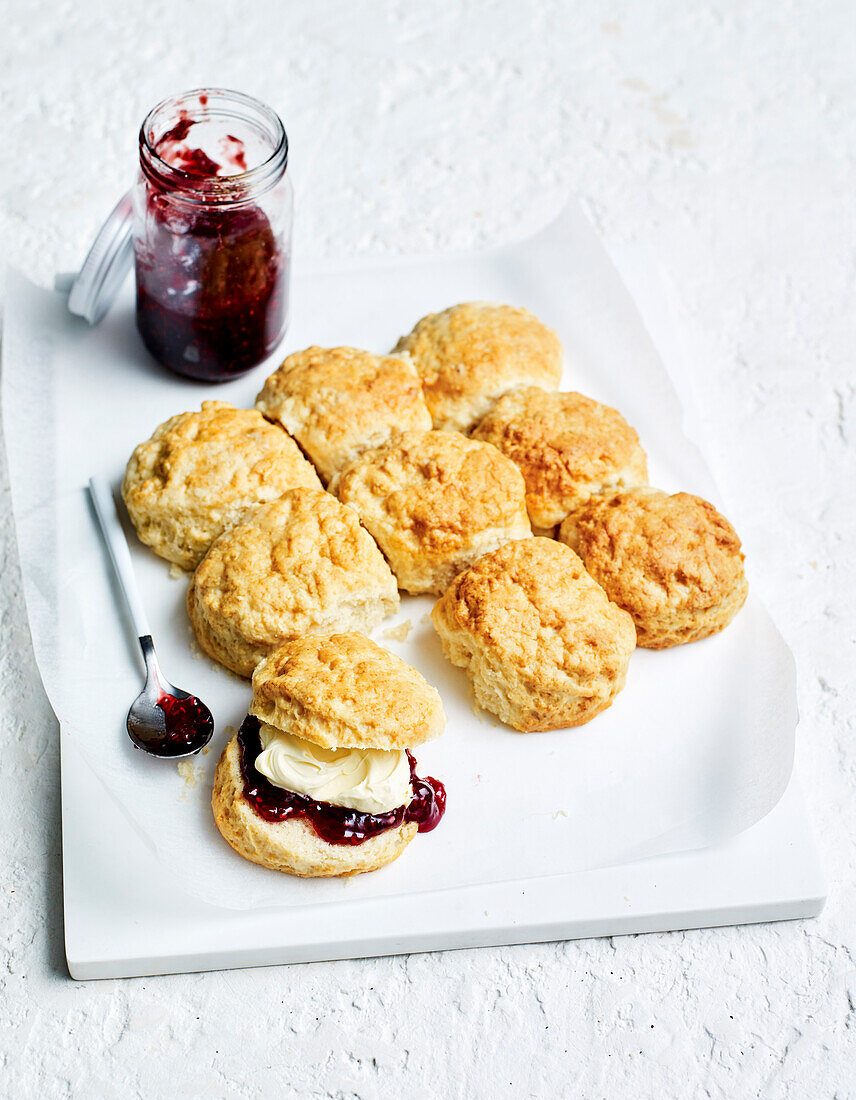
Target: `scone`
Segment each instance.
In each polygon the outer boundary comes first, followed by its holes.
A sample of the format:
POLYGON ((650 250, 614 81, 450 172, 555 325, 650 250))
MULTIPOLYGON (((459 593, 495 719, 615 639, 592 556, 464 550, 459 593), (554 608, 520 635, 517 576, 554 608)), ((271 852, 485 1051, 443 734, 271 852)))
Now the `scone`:
POLYGON ((445 808, 445 789, 435 778, 418 778, 410 749, 441 734, 446 723, 439 696, 417 671, 358 632, 331 635, 308 634, 286 643, 258 666, 253 678, 253 698, 248 717, 224 750, 217 768, 212 803, 216 824, 226 840, 242 857, 269 868, 305 877, 345 876, 377 869, 397 858, 418 832, 428 832, 439 823, 445 808))
POLYGON ((660 649, 701 639, 722 630, 742 607, 748 591, 740 540, 730 523, 707 501, 686 493, 669 495, 659 489, 645 487, 592 497, 581 509, 563 521, 558 537, 578 553, 592 577, 601 585, 609 598, 630 613, 636 626, 638 646, 660 649))
POLYGON ((458 305, 421 319, 409 334, 398 341, 395 351, 410 354, 422 380, 425 397, 435 429, 466 431, 485 415, 502 394, 517 387, 535 384, 553 391, 558 387, 562 368, 562 348, 556 333, 526 309, 488 302, 472 302, 458 305))
POLYGON ((253 675, 253 698, 250 713, 269 725, 292 731, 322 747, 370 747, 390 751, 411 748, 439 736, 444 731, 445 719, 439 694, 417 670, 358 631, 328 635, 312 633, 290 640, 259 664, 253 675))
POLYGON ((543 537, 509 543, 483 557, 457 578, 433 608, 431 617, 447 658, 469 675, 477 703, 522 733, 584 724, 608 707, 624 685, 628 663, 636 644, 632 617, 606 598, 604 591, 587 574, 580 559, 564 545, 543 537))
POLYGON ((646 457, 635 431, 616 410, 575 392, 549 393, 535 387, 526 387, 504 395, 474 429, 471 437, 492 443, 519 467, 525 480, 527 505, 533 528, 552 528, 594 493, 647 483, 646 457))
POLYGON ((385 443, 398 431, 431 428, 431 418, 423 397, 421 382, 409 357, 398 355, 378 356, 350 347, 323 348, 314 346, 289 356, 267 380, 256 401, 256 408, 269 418, 279 423, 295 438, 326 482, 351 462, 365 449, 385 443))
POLYGON ((331 487, 342 502, 353 506, 388 560, 401 588, 412 594, 441 593, 457 574, 480 556, 507 541, 530 535, 525 503, 523 479, 513 463, 488 444, 472 441, 456 432, 430 431, 404 433, 386 446, 367 451, 348 467, 331 487))
POLYGON ((241 521, 217 538, 196 570, 187 596, 188 613, 200 646, 207 654, 239 675, 249 677, 259 662, 288 638, 315 629, 373 629, 386 615, 396 611, 399 602, 396 582, 377 546, 360 524, 358 515, 321 489, 297 489, 286 492, 279 501, 247 509, 241 521))
POLYGON ((259 412, 239 409, 221 401, 206 401, 199 412, 183 412, 160 425, 149 439, 137 447, 129 460, 122 487, 122 495, 139 539, 162 557, 188 570, 195 568, 216 536, 230 526, 248 505, 277 499, 288 489, 299 486, 321 488, 317 473, 285 431, 265 420, 259 412))

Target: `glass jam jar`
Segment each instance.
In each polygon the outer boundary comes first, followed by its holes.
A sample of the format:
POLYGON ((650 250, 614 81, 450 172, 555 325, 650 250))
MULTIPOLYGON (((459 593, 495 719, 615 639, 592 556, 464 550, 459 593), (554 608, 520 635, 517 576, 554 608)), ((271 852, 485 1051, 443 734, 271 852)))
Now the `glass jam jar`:
POLYGON ((140 169, 133 195, 133 229, 137 292, 136 323, 146 347, 157 360, 180 375, 217 382, 237 377, 263 361, 282 339, 288 323, 290 254, 293 200, 287 169, 288 143, 283 124, 275 112, 253 98, 228 90, 200 89, 164 100, 147 115, 139 134, 140 169))

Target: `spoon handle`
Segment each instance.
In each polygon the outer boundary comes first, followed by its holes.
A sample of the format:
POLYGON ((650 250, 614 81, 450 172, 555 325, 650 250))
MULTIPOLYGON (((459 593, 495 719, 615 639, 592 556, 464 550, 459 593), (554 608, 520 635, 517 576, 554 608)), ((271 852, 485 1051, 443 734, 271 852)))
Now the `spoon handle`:
POLYGON ((89 480, 89 490, 101 531, 110 554, 110 558, 125 599, 133 626, 139 639, 151 635, 145 611, 135 578, 130 554, 111 490, 106 480, 97 476, 89 480))

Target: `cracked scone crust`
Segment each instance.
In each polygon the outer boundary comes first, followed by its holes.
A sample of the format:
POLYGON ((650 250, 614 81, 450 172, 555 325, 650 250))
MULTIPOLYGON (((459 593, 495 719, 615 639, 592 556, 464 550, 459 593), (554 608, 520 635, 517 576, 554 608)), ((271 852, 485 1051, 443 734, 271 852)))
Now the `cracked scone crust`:
POLYGON ((533 527, 552 528, 594 493, 647 483, 646 457, 635 431, 616 410, 575 392, 549 393, 535 387, 526 387, 504 395, 473 431, 472 437, 492 443, 518 466, 525 480, 527 505, 533 527))
POLYGON ((639 488, 593 497, 577 512, 567 518, 560 528, 559 538, 578 552, 591 576, 602 586, 609 598, 630 612, 636 626, 638 646, 659 649, 694 641, 723 630, 743 605, 748 591, 740 540, 730 523, 707 501, 684 492, 671 495, 654 488, 639 488))
POLYGON ((398 355, 378 356, 350 347, 323 348, 314 346, 289 356, 267 380, 256 401, 256 408, 269 418, 278 422, 296 439, 326 482, 351 462, 365 449, 383 444, 399 431, 430 429, 432 425, 419 378, 409 357, 398 355))
POLYGON ((243 779, 240 766, 240 749, 236 733, 226 744, 217 767, 212 797, 212 807, 217 828, 234 850, 245 859, 271 869, 303 877, 347 876, 375 870, 393 861, 400 855, 417 833, 417 823, 407 823, 371 838, 358 845, 334 845, 323 840, 304 819, 294 818, 280 822, 269 822, 260 816, 243 796, 243 779))
POLYGON ((266 421, 258 411, 238 409, 221 401, 207 401, 198 412, 183 412, 160 425, 148 440, 137 447, 128 462, 121 493, 140 540, 165 559, 192 570, 202 558, 213 540, 234 522, 248 505, 278 499, 286 490, 300 486, 321 488, 316 472, 284 430, 266 421))
POLYGON ((397 585, 380 551, 360 524, 357 514, 320 489, 296 489, 285 493, 279 501, 249 508, 240 522, 217 538, 196 570, 187 597, 188 612, 199 644, 206 653, 239 675, 249 677, 258 663, 286 639, 309 630, 358 627, 369 631, 399 606, 397 585))
POLYGON ((607 708, 624 685, 629 659, 635 647, 635 633, 631 616, 608 600, 602 589, 588 576, 579 558, 566 546, 541 537, 507 544, 481 559, 456 579, 430 614, 448 660, 467 671, 479 704, 522 733, 581 725, 607 708))
POLYGON ((402 589, 413 594, 442 592, 457 574, 485 553, 507 541, 530 535, 523 479, 515 465, 492 446, 450 431, 405 432, 389 445, 366 452, 341 474, 333 486, 340 500, 355 507, 363 523, 383 551, 402 589))
POLYGON ((486 414, 498 397, 517 386, 533 385, 553 390, 558 387, 562 369, 562 348, 556 333, 526 309, 488 302, 473 302, 458 305, 421 319, 410 333, 399 340, 394 351, 410 354, 422 379, 425 397, 435 428, 466 431, 486 414))
POLYGON ((324 747, 357 747, 396 750, 413 747, 440 736, 446 724, 440 696, 419 672, 357 631, 333 635, 309 634, 288 641, 259 665, 253 676, 253 698, 249 713, 267 723, 324 747))

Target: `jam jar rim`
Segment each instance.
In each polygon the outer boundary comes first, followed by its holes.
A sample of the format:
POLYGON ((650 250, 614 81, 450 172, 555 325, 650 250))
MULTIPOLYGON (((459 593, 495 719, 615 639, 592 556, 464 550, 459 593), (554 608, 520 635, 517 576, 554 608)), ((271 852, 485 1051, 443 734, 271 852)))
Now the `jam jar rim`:
POLYGON ((165 97, 149 110, 142 122, 138 136, 141 169, 150 181, 175 193, 184 201, 202 205, 234 204, 243 200, 250 201, 274 187, 287 171, 289 146, 287 134, 283 123, 277 112, 257 98, 231 89, 200 87, 165 97), (204 97, 225 99, 256 111, 271 125, 274 148, 266 159, 251 169, 221 177, 202 176, 171 165, 161 158, 149 136, 152 123, 160 111, 171 106, 180 110, 183 102, 204 97))

